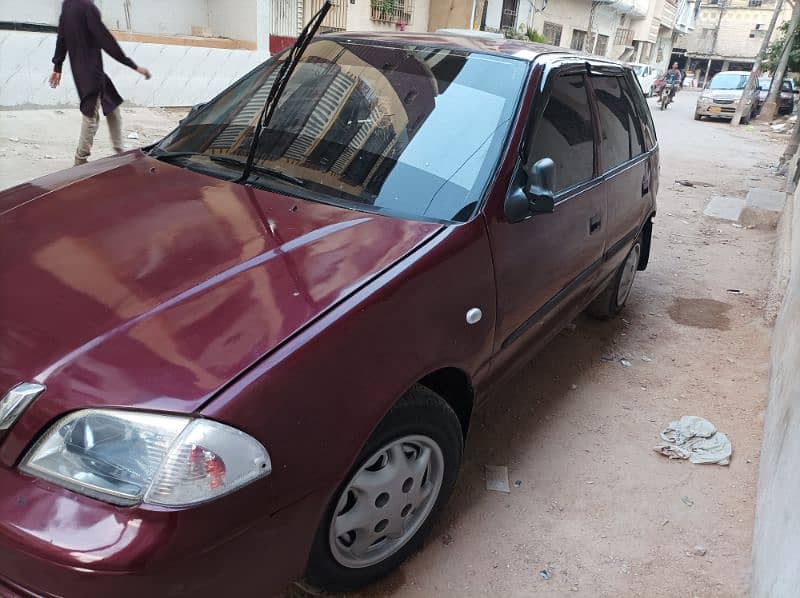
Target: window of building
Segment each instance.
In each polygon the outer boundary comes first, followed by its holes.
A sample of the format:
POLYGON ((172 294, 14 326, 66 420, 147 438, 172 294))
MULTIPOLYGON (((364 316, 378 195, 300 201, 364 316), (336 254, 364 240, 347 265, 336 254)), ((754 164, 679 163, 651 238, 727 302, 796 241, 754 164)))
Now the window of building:
POLYGON ((625 80, 621 77, 609 76, 593 76, 592 85, 595 91, 599 111, 601 135, 601 152, 604 170, 607 171, 642 153, 644 149, 643 135, 638 123, 638 116, 634 108, 632 96, 625 80))
POLYGON ((594 141, 592 119, 584 76, 579 74, 561 76, 555 81, 547 106, 536 128, 529 152, 529 164, 533 164, 540 159, 548 157, 554 161, 556 170, 555 187, 557 191, 563 190, 592 178, 594 171, 594 141))
POLYGON ((633 34, 633 30, 628 28, 617 28, 615 36, 615 45, 626 46, 631 46, 632 42, 633 34))
POLYGON ((549 43, 553 45, 559 46, 561 43, 562 26, 555 23, 545 21, 543 25, 542 34, 549 43))
POLYGON ((754 28, 749 35, 750 38, 757 38, 755 37, 761 38, 765 37, 766 30, 763 24, 756 24, 754 28))
POLYGON ((605 56, 608 48, 609 36, 605 35, 598 35, 594 53, 600 56, 605 56))
POLYGON ((748 0, 748 6, 751 7, 761 7, 762 5, 762 0, 748 0))
POLYGON ((587 32, 582 30, 574 29, 573 30, 570 46, 571 49, 581 51, 584 49, 587 36, 587 32))
POLYGON ((372 21, 390 23, 400 23, 411 24, 413 16, 413 0, 370 0, 370 4, 371 10, 370 17, 372 21))

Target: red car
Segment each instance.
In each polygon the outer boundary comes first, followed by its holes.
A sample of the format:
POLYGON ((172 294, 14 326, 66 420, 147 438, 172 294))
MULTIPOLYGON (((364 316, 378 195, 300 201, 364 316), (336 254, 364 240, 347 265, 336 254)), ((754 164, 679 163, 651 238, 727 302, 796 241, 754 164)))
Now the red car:
POLYGON ((322 35, 307 48, 258 144, 250 176, 241 176, 259 113, 285 53, 276 55, 191 115, 159 144, 41 178, 0 193, 0 435, 0 595, 81 597, 269 595, 299 577, 326 590, 348 590, 372 582, 399 564, 419 543, 455 484, 471 414, 493 385, 514 373, 583 309, 607 318, 623 309, 637 272, 647 266, 658 181, 658 145, 647 105, 630 69, 608 61, 516 41, 410 34, 348 34, 322 35))

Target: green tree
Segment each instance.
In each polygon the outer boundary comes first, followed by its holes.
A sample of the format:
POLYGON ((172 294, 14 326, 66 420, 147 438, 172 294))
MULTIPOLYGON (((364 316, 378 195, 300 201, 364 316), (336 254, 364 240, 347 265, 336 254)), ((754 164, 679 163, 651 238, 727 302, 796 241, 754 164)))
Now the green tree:
MULTIPOLYGON (((767 54, 762 64, 762 70, 772 72, 774 71, 779 60, 785 44, 789 26, 788 21, 779 26, 778 30, 781 36, 779 40, 771 44, 767 52, 767 54)), ((796 72, 800 70, 800 36, 795 35, 792 41, 792 46, 790 51, 787 72, 796 72)))
POLYGON ((539 43, 548 43, 547 39, 535 29, 525 26, 527 25, 521 24, 518 30, 509 29, 505 31, 506 37, 508 38, 522 40, 539 43))

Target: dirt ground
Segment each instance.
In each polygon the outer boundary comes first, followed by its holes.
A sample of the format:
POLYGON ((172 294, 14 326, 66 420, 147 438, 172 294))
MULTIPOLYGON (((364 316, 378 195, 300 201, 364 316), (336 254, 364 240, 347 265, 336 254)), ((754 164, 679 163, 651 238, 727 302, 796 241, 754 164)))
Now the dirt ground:
MULTIPOLYGON (((626 311, 616 320, 601 323, 582 316, 508 384, 497 391, 488 406, 475 415, 457 488, 424 548, 385 581, 362 592, 360 596, 674 596, 747 596, 749 587, 750 552, 763 414, 766 403, 770 325, 763 314, 772 273, 774 234, 710 220, 701 213, 711 194, 744 196, 751 187, 778 189, 785 183, 772 169, 788 138, 759 125, 734 129, 721 122, 696 122, 691 118, 697 94, 686 90, 666 112, 653 111, 661 145, 662 165, 654 243, 649 270, 639 273, 626 311), (654 452, 662 427, 683 415, 700 415, 714 422, 732 440, 734 451, 730 467, 670 461, 654 452), (510 495, 485 490, 484 466, 507 465, 511 482, 510 495), (676 183, 676 178, 695 182, 690 188, 676 183)), ((70 164, 79 121, 75 111, 0 112, 0 188, 70 164)), ((175 113, 126 108, 127 131, 137 131, 142 145, 171 129, 175 113)), ((109 151, 101 130, 98 155, 109 151)), ((286 595, 303 595, 296 588, 286 595)))

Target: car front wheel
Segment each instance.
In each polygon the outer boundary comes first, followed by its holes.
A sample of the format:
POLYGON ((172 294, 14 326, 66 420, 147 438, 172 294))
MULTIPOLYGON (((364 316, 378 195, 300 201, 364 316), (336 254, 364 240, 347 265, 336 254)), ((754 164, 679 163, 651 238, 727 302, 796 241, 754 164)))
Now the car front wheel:
POLYGON ((463 452, 463 436, 459 420, 452 408, 433 391, 417 384, 388 413, 369 439, 345 481, 336 492, 318 529, 309 560, 305 581, 315 588, 335 592, 351 591, 372 583, 395 568, 421 544, 435 514, 446 501, 455 483, 463 452))

